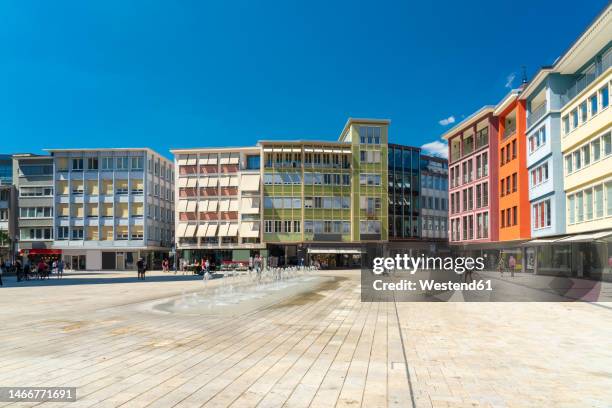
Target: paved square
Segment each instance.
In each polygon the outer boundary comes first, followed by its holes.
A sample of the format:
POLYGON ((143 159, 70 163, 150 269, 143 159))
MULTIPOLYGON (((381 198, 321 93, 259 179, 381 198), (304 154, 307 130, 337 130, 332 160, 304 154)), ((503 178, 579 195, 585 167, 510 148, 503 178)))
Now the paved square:
MULTIPOLYGON (((135 280, 134 273, 70 273, 62 283, 53 280, 16 283, 12 277, 0 291, 0 386, 77 386, 77 402, 62 404, 68 407, 226 407, 335 407, 612 407, 612 303, 360 303, 359 271, 324 272, 320 275, 338 277, 313 291, 234 315, 213 314, 201 315, 156 313, 149 305, 167 297, 187 298, 197 292, 222 287, 221 279, 204 283, 195 277, 152 272, 145 282, 135 280)), ((37 403, 0 403, 0 406, 37 406, 37 403)))

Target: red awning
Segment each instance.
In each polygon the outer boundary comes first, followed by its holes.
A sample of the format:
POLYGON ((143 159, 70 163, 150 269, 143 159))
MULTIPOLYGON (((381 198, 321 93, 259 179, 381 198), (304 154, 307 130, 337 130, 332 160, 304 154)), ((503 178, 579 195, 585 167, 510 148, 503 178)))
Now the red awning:
POLYGON ((25 251, 27 251, 28 255, 59 255, 63 254, 61 249, 22 249, 19 251, 19 255, 24 255, 25 251))

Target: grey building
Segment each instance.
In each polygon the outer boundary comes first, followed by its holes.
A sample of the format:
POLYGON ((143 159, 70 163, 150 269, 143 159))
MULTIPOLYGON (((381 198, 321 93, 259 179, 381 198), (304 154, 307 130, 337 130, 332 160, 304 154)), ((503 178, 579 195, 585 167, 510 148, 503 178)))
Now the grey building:
POLYGON ((139 257, 144 257, 149 268, 159 268, 162 259, 168 256, 174 240, 174 163, 148 148, 114 148, 109 149, 49 149, 54 167, 51 177, 51 183, 54 187, 54 196, 51 201, 54 215, 52 219, 54 230, 52 248, 61 252, 68 268, 92 270, 134 270, 139 257))
POLYGON ((30 154, 15 154, 12 161, 13 165, 12 177, 17 193, 17 234, 19 240, 17 248, 19 256, 29 256, 34 262, 41 257, 58 256, 62 253, 52 248, 54 233, 53 209, 54 205, 53 160, 50 156, 30 154))

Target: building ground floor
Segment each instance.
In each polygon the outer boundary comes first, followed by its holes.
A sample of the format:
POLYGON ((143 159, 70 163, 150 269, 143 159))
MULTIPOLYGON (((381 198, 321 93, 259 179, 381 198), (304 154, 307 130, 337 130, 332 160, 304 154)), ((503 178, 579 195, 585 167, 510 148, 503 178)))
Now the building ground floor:
POLYGON ((169 259, 170 264, 172 264, 172 259, 168 249, 158 248, 153 248, 135 249, 131 248, 111 249, 106 248, 104 249, 60 249, 62 258, 66 264, 65 268, 69 270, 136 270, 138 259, 142 257, 146 264, 148 269, 161 269, 161 264, 164 259, 169 259))
POLYGON ((518 241, 503 243, 499 242, 479 245, 452 245, 451 250, 453 256, 481 256, 485 258, 485 265, 487 270, 498 270, 502 259, 501 265, 507 270, 512 263, 516 271, 545 275, 584 278, 597 280, 612 281, 612 230, 603 230, 582 234, 574 234, 559 236, 543 237, 525 241, 518 241))

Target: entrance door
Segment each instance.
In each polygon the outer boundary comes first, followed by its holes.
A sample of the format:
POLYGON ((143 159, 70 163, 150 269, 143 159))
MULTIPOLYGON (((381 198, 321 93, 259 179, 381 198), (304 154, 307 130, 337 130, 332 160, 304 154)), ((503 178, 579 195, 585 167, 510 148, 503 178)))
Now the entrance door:
POLYGON ((116 266, 117 270, 125 270, 125 254, 122 252, 118 252, 116 255, 116 266))

